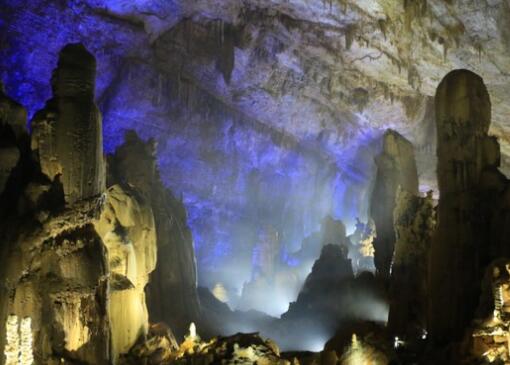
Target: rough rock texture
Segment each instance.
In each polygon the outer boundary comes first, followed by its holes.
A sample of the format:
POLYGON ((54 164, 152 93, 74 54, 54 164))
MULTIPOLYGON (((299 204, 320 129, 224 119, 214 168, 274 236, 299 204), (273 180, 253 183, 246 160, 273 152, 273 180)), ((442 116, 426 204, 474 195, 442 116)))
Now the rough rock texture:
POLYGON ((371 273, 366 272, 354 277, 350 259, 347 258, 347 247, 329 244, 324 246, 320 257, 316 261, 302 288, 296 301, 291 303, 287 312, 282 315, 281 328, 286 330, 289 338, 294 338, 296 332, 302 331, 308 328, 311 333, 331 336, 339 325, 345 321, 353 318, 371 320, 384 323, 387 319, 387 311, 384 292, 380 284, 371 273))
POLYGON ((372 169, 373 144, 388 127, 396 130, 415 144, 421 183, 435 188, 433 97, 441 76, 456 68, 468 68, 483 76, 493 99, 494 118, 490 132, 501 139, 503 168, 507 169, 510 147, 508 133, 510 60, 508 2, 496 0, 415 1, 365 0, 253 0, 141 1, 87 0, 67 2, 7 0, 1 15, 2 38, 0 69, 10 95, 30 107, 30 115, 51 95, 46 83, 58 51, 64 43, 82 41, 98 57, 100 72, 96 91, 105 119, 105 143, 109 152, 122 143, 123 130, 134 129, 145 138, 156 137, 160 143, 158 152, 163 180, 179 196, 182 191, 197 245, 197 258, 204 277, 214 282, 221 278, 214 268, 236 266, 228 259, 241 245, 245 271, 236 275, 238 288, 251 274, 249 262, 256 230, 241 229, 258 216, 268 217, 258 228, 274 223, 290 251, 318 226, 333 204, 334 215, 351 227, 356 216, 366 220, 367 189, 372 169), (304 213, 312 201, 321 203, 311 214, 304 213), (260 187, 256 195, 246 182, 255 180, 260 187), (204 217, 211 217, 211 224, 200 224, 204 217), (310 179, 319 172, 323 174, 320 179, 310 179))
POLYGON ((412 340, 420 339, 426 333, 427 323, 427 300, 428 288, 427 284, 428 272, 428 255, 436 224, 433 198, 430 193, 425 197, 420 197, 399 188, 397 193, 396 204, 394 212, 394 222, 396 239, 390 286, 390 308, 388 322, 388 328, 392 333, 400 338, 412 340))
MULTIPOLYGON (((148 314, 145 302, 145 287, 156 262, 156 229, 150 202, 140 193, 127 185, 115 185, 103 192, 99 185, 92 188, 85 183, 90 178, 97 182, 105 182, 101 141, 96 132, 101 130, 101 124, 89 97, 76 99, 76 92, 90 95, 90 74, 81 74, 79 69, 67 68, 72 61, 93 65, 93 59, 82 46, 72 45, 63 49, 56 80, 56 97, 68 106, 61 110, 64 116, 73 115, 70 119, 59 119, 52 126, 52 134, 59 138, 46 145, 56 150, 41 149, 43 139, 41 133, 48 130, 34 131, 32 146, 37 146, 36 161, 30 160, 29 143, 22 128, 9 128, 13 136, 19 136, 21 159, 9 178, 5 193, 1 197, 2 207, 0 259, 0 324, 0 346, 3 350, 0 362, 15 365, 18 349, 25 364, 61 364, 115 364, 120 354, 128 352, 140 337, 144 337, 148 330, 148 314), (70 166, 69 156, 89 164, 62 169, 63 174, 70 173, 67 180, 55 178, 44 169, 53 166, 70 166), (85 169, 92 173, 83 180, 72 173, 85 169), (73 142, 84 142, 77 150, 73 142), (84 148, 82 156, 75 155, 80 148, 84 148), (59 155, 44 155, 59 150, 59 155), (72 92, 64 98, 60 92, 72 92), (61 120, 70 122, 72 129, 61 120), (82 76, 89 80, 83 84, 82 76), (80 122, 78 127, 72 122, 80 122)), ((13 103, 4 101, 0 106, 11 105, 13 113, 4 115, 23 115, 22 110, 13 103)), ((0 155, 9 152, 0 149, 0 155)))
MULTIPOLYGON (((237 334, 233 336, 215 338, 208 342, 201 343, 197 342, 183 353, 183 355, 173 363, 178 364, 198 363, 205 364, 214 364, 220 362, 227 365, 240 364, 247 365, 251 364, 272 365, 288 365, 290 362, 281 358, 279 348, 275 343, 268 339, 263 339, 257 334, 237 334)), ((180 348, 186 347, 186 342, 180 348)), ((188 338, 188 341, 192 340, 188 338)))
POLYGON ((429 329, 432 337, 438 342, 451 340, 460 336, 474 314, 479 294, 479 285, 482 275, 482 271, 491 250, 488 225, 491 217, 484 217, 480 215, 482 193, 485 187, 482 183, 483 170, 499 164, 497 141, 487 135, 491 119, 491 104, 489 95, 483 81, 478 75, 466 70, 456 70, 449 73, 442 81, 436 93, 437 143, 438 166, 437 170, 440 195, 438 210, 438 226, 431 246, 429 276, 430 293, 429 312, 429 329))
POLYGON ((54 70, 52 80, 53 98, 47 102, 45 109, 38 112, 32 122, 32 147, 38 158, 42 172, 52 180, 56 178, 62 184, 66 202, 70 203, 99 194, 105 189, 105 172, 104 168, 101 115, 94 102, 96 67, 95 58, 80 44, 72 44, 65 47, 61 50, 57 68, 54 70))
POLYGON ((320 231, 312 233, 303 240, 300 250, 292 254, 300 260, 305 262, 310 260, 313 262, 318 259, 322 251, 323 247, 329 244, 349 246, 349 241, 346 236, 346 229, 344 223, 340 220, 335 219, 328 215, 329 216, 324 217, 321 223, 320 231))
POLYGON ((98 233, 107 252, 109 280, 109 290, 107 299, 110 328, 110 350, 112 358, 116 360, 119 354, 128 352, 136 341, 148 331, 149 316, 146 304, 145 288, 149 281, 149 275, 156 267, 157 250, 155 222, 152 210, 149 202, 140 197, 137 191, 126 187, 115 185, 107 190, 101 202, 103 208, 99 217, 94 223, 95 229, 98 233))
POLYGON ((488 266, 482 282, 482 292, 476 318, 467 332, 467 337, 464 343, 468 347, 465 352, 465 358, 474 362, 481 359, 491 363, 505 363, 510 361, 509 340, 510 325, 509 320, 509 312, 510 298, 509 294, 510 272, 510 267, 508 259, 502 258, 493 262, 488 266))
POLYGON ((303 292, 312 299, 317 296, 320 287, 334 287, 340 284, 345 280, 354 278, 351 261, 347 257, 346 248, 335 244, 328 244, 323 247, 320 256, 315 263, 311 273, 307 278, 303 287, 303 292))
POLYGON ((378 274, 383 278, 389 278, 394 253, 395 239, 395 235, 393 223, 393 213, 396 203, 397 191, 399 186, 404 190, 413 194, 418 194, 418 178, 416 165, 414 157, 414 149, 411 143, 398 133, 392 130, 388 130, 384 135, 383 140, 383 151, 376 157, 377 171, 375 183, 371 198, 370 214, 375 224, 376 234, 373 244, 375 250, 374 257, 374 263, 378 274))
POLYGON ((165 364, 172 360, 179 349, 177 342, 170 328, 161 323, 150 325, 149 332, 146 337, 140 337, 138 343, 131 349, 129 353, 122 357, 120 363, 123 364, 128 364, 137 365, 141 363, 146 363, 152 365, 164 363, 165 364))
POLYGON ((140 336, 147 332, 148 318, 145 302, 144 289, 149 274, 155 266, 156 252, 154 223, 150 206, 137 198, 132 192, 127 192, 117 185, 107 190, 105 198, 80 201, 61 213, 39 224, 26 219, 14 229, 10 227, 2 227, 2 231, 9 238, 5 243, 10 248, 7 255, 5 283, 7 294, 1 299, 7 314, 30 319, 33 338, 33 352, 36 363, 55 364, 60 362, 60 358, 90 364, 108 364, 116 359, 120 353, 128 351, 140 336))
MULTIPOLYGON (((4 242, 9 248, 4 270, 6 280, 2 304, 5 310, 0 322, 5 323, 7 313, 20 319, 30 318, 31 322, 31 334, 33 338, 32 350, 36 363, 55 364, 60 363, 60 358, 92 364, 108 364, 109 353, 108 344, 110 336, 107 299, 108 273, 108 266, 105 249, 99 236, 95 230, 92 221, 97 212, 98 200, 81 202, 57 216, 49 219, 41 227, 26 219, 14 228, 2 226, 2 234, 9 234, 4 242)), ((2 327, 2 338, 5 338, 2 327)))
POLYGON ((110 161, 111 180, 125 183, 137 188, 150 203, 154 216, 157 239, 157 265, 151 276, 147 291, 150 319, 152 323, 163 322, 169 324, 176 335, 179 339, 185 334, 190 322, 198 320, 200 312, 199 303, 197 293, 197 273, 192 236, 187 224, 187 215, 183 206, 161 182, 154 158, 155 148, 153 142, 144 143, 133 131, 126 135, 126 143, 120 147, 110 161))

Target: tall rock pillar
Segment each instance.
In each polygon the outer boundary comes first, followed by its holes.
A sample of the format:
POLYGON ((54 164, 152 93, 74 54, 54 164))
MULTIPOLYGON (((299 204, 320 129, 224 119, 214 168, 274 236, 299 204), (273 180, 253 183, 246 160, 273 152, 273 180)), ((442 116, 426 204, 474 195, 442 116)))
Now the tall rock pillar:
POLYGON ((435 100, 437 131, 437 150, 438 162, 437 173, 440 196, 438 208, 438 226, 431 246, 429 266, 429 331, 433 340, 440 343, 450 341, 460 337, 473 315, 478 301, 481 276, 480 256, 488 245, 483 218, 480 213, 481 178, 483 170, 491 163, 487 158, 492 152, 494 141, 488 134, 491 115, 490 97, 481 77, 467 70, 456 70, 449 73, 441 82, 436 92, 435 100))
POLYGON ((370 209, 370 214, 376 226, 376 237, 374 241, 374 246, 375 250, 374 261, 378 275, 384 278, 389 278, 395 243, 395 235, 393 221, 393 212, 395 207, 396 201, 397 190, 399 186, 404 190, 412 194, 418 194, 418 178, 416 165, 414 157, 414 149, 411 143, 397 132, 392 130, 387 130, 384 135, 383 140, 383 150, 380 155, 376 157, 377 171, 376 179, 371 198, 370 209))
POLYGON ((150 322, 166 322, 178 337, 184 336, 190 323, 198 320, 200 313, 200 307, 197 292, 197 272, 191 231, 187 225, 186 211, 184 207, 161 182, 155 159, 155 146, 150 143, 145 143, 133 132, 127 132, 125 143, 117 149, 116 154, 111 158, 112 180, 136 187, 151 203, 155 222, 157 242, 157 264, 155 269, 151 274, 150 281, 146 289, 150 322))
POLYGON ((94 102, 94 96, 96 65, 95 59, 85 48, 82 44, 71 44, 66 46, 61 50, 57 67, 54 71, 52 79, 53 98, 48 101, 45 108, 37 113, 33 123, 32 148, 38 156, 42 172, 51 179, 58 177, 62 185, 66 202, 70 203, 99 194, 105 190, 105 168, 102 145, 102 121, 100 112, 94 102))
POLYGON ((422 337, 426 329, 427 307, 427 299, 428 289, 427 284, 428 256, 431 238, 434 232, 436 221, 434 203, 431 192, 424 198, 399 189, 394 214, 394 222, 396 238, 391 280, 390 285, 390 307, 388 321, 388 329, 395 335, 406 340, 413 340, 422 337))

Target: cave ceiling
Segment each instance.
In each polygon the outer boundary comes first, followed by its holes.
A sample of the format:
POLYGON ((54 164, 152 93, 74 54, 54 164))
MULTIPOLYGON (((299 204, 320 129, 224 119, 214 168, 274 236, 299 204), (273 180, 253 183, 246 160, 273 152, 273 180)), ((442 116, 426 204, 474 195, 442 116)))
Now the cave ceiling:
MULTIPOLYGON (((290 250, 298 248, 302 238, 315 229, 327 212, 352 223, 356 215, 364 218, 373 171, 373 157, 384 129, 394 128, 415 143, 422 190, 435 187, 434 169, 435 139, 432 98, 440 79, 452 69, 467 68, 482 76, 489 90, 493 109, 491 133, 499 138, 505 171, 510 157, 510 104, 506 99, 510 92, 510 0, 221 0, 176 1, 172 0, 88 0, 30 1, 2 0, 0 19, 0 73, 8 93, 27 107, 30 115, 42 107, 51 94, 48 82, 60 48, 68 42, 82 42, 98 59, 97 99, 104 116, 105 149, 110 153, 123 141, 123 130, 134 129, 145 139, 157 139, 160 171, 165 183, 184 199, 195 238, 199 264, 214 266, 216 257, 227 257, 230 251, 239 249, 237 240, 258 241, 269 224, 283 233, 290 250), (248 222, 259 221, 259 228, 253 231, 248 222)), ((245 256, 251 257, 247 246, 245 256)))

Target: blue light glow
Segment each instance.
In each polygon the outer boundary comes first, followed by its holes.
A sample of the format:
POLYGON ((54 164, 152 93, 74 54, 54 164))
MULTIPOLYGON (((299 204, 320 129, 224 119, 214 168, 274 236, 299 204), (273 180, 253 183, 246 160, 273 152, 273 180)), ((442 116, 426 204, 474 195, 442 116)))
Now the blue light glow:
MULTIPOLYGON (((28 108, 30 117, 42 107, 51 94, 50 81, 52 69, 56 66, 58 51, 69 42, 81 42, 96 56, 98 65, 96 99, 103 113, 104 150, 110 154, 122 143, 125 130, 134 129, 143 139, 154 138, 158 141, 158 163, 163 181, 176 195, 183 197, 194 239, 200 279, 204 284, 225 280, 238 287, 251 277, 252 254, 259 230, 270 225, 278 230, 281 243, 280 261, 286 266, 295 267, 301 263, 291 254, 300 248, 302 239, 318 229, 323 217, 329 214, 344 221, 351 228, 357 217, 365 218, 366 189, 370 180, 372 143, 381 131, 360 132, 356 130, 350 131, 350 137, 341 148, 327 139, 318 139, 314 136, 290 146, 278 141, 280 131, 255 125, 229 113, 211 112, 211 116, 185 109, 171 93, 172 79, 158 73, 153 61, 149 38, 142 24, 122 22, 111 15, 98 13, 97 8, 103 8, 122 15, 139 9, 176 18, 182 10, 176 1, 105 1, 99 0, 56 2, 13 0, 5 4, 0 15, 0 33, 7 35, 4 46, 0 48, 0 75, 10 95, 28 108), (326 158, 309 151, 316 149, 326 150, 326 158)), ((247 105, 244 111, 247 115, 259 115, 247 105)), ((217 77, 222 88, 226 87, 222 77, 217 77)), ((237 70, 232 78, 241 78, 237 70)))

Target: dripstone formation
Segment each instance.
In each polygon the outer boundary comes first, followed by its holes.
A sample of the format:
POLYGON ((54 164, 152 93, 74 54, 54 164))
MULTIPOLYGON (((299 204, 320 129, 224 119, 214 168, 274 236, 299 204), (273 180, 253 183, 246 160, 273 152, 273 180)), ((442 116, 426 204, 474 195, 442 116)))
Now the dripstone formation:
POLYGON ((430 255, 430 278, 429 329, 433 339, 439 342, 446 342, 459 337, 473 316, 478 300, 483 269, 491 254, 488 226, 490 218, 481 214, 481 201, 483 194, 482 178, 486 169, 499 164, 499 148, 494 138, 488 136, 491 113, 491 105, 489 95, 482 79, 472 72, 465 70, 456 70, 448 74, 441 82, 436 93, 437 149, 438 163, 437 172, 440 197, 438 208, 438 226, 432 243, 430 255))
POLYGON ((52 180, 57 178, 62 185, 66 202, 70 203, 99 194, 104 191, 105 177, 103 151, 101 115, 94 102, 94 94, 96 65, 95 58, 80 44, 72 44, 63 48, 60 54, 58 65, 53 74, 52 80, 53 98, 48 101, 45 108, 37 113, 32 124, 33 131, 32 138, 32 147, 39 160, 42 172, 52 180))
POLYGON ((396 239, 390 286, 390 308, 388 322, 388 328, 396 336, 407 339, 420 339, 426 334, 427 324, 427 293, 428 255, 431 239, 434 232, 436 223, 434 202, 430 192, 426 197, 417 196, 399 188, 397 194, 396 204, 394 212, 394 222, 396 239))
POLYGON ((374 262, 377 272, 382 278, 389 278, 395 243, 395 236, 393 224, 393 211, 395 207, 397 190, 399 186, 404 190, 415 195, 418 194, 418 178, 416 165, 414 157, 414 149, 411 143, 398 133, 392 130, 388 130, 384 135, 383 140, 383 149, 380 155, 376 157, 377 173, 374 188, 371 198, 370 209, 371 216, 374 221, 376 229, 376 236, 373 243, 375 249, 374 262))
POLYGON ((130 169, 120 164, 131 179, 112 179, 109 188, 105 189, 106 173, 102 151, 101 118, 93 100, 95 60, 81 44, 72 44, 63 48, 53 79, 54 96, 32 122, 33 131, 30 144, 24 128, 26 113, 18 105, 0 93, 0 150, 2 215, 6 217, 0 223, 0 278, 0 347, 2 351, 0 364, 76 364, 102 365, 119 364, 119 359, 149 334, 149 317, 160 317, 160 312, 149 313, 146 303, 146 287, 159 259, 157 283, 164 283, 150 289, 149 296, 168 304, 164 313, 169 317, 176 315, 181 321, 187 321, 199 312, 195 289, 196 274, 190 234, 184 223, 186 218, 184 210, 163 187, 155 172, 153 156, 142 154, 141 159, 148 158, 147 164, 133 165, 130 169), (157 256, 158 247, 165 256, 157 256))
POLYGON ((170 325, 175 334, 180 338, 185 334, 190 323, 198 320, 200 312, 197 290, 197 273, 191 232, 186 222, 187 218, 185 209, 181 201, 177 200, 172 194, 161 182, 155 161, 155 146, 153 142, 144 143, 134 132, 128 132, 125 137, 125 143, 119 147, 114 156, 110 160, 110 184, 121 183, 136 187, 152 206, 156 226, 158 259, 159 264, 151 275, 150 283, 147 288, 149 310, 151 322, 164 322, 170 325))

